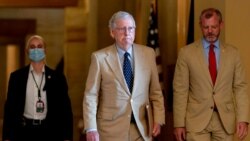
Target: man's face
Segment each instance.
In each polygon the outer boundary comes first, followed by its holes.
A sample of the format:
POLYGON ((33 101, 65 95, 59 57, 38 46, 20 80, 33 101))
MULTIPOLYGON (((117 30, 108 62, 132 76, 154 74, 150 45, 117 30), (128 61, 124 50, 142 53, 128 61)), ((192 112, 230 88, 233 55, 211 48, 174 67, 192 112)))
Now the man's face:
POLYGON ((202 18, 200 25, 203 36, 207 42, 213 43, 219 38, 221 27, 222 29, 222 23, 219 22, 219 17, 216 15, 214 15, 208 19, 204 18, 202 18))
POLYGON ((125 50, 126 50, 133 44, 135 36, 135 26, 133 21, 129 18, 125 18, 121 19, 117 19, 115 23, 116 26, 111 30, 111 36, 115 39, 116 43, 120 47, 125 50))

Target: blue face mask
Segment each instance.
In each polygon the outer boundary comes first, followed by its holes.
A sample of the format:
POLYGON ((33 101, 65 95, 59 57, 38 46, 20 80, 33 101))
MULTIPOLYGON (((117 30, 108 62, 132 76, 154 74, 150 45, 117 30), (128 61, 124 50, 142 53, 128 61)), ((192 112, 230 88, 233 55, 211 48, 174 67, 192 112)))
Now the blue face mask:
POLYGON ((45 57, 45 53, 43 48, 37 48, 33 49, 29 49, 29 57, 32 61, 37 62, 38 62, 44 59, 45 57))

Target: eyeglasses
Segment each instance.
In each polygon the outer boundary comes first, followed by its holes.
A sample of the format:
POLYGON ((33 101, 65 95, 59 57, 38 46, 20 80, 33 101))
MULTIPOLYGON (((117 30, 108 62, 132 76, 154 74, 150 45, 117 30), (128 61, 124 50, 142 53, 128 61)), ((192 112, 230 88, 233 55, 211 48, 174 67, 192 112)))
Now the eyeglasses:
POLYGON ((115 28, 119 33, 125 33, 126 31, 130 33, 134 32, 135 31, 135 27, 126 27, 118 28, 119 27, 115 28))

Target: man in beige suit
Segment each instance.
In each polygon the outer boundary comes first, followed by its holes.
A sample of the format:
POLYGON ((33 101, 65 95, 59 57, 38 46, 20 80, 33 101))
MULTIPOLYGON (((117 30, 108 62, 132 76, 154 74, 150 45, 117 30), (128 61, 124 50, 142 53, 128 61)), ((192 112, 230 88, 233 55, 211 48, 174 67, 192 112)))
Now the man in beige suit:
POLYGON ((244 139, 248 133, 249 113, 249 97, 247 93, 247 84, 245 78, 245 71, 238 51, 234 46, 224 43, 218 39, 223 22, 221 14, 219 10, 213 8, 209 8, 202 11, 200 18, 200 27, 203 34, 203 38, 181 49, 178 56, 174 78, 174 131, 177 141, 233 141, 235 131, 240 140, 244 139))
POLYGON ((132 16, 126 12, 119 11, 112 16, 109 22, 110 33, 115 42, 114 44, 93 53, 91 58, 91 62, 84 95, 83 106, 84 132, 85 130, 87 141, 148 141, 152 140, 152 136, 156 136, 160 133, 161 125, 165 123, 165 114, 163 97, 159 83, 157 70, 155 60, 155 55, 154 50, 148 47, 133 43, 135 35, 135 22, 132 16), (130 80, 125 79, 124 74, 132 74, 130 80), (130 67, 130 72, 126 73, 124 67, 128 66, 130 67), (129 59, 129 65, 124 61, 129 59))

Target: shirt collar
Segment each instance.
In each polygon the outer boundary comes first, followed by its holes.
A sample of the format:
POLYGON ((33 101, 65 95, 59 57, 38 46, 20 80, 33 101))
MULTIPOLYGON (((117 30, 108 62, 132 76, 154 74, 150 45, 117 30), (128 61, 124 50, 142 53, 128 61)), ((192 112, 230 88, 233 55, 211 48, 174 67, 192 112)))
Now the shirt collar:
POLYGON ((132 51, 133 45, 126 51, 122 50, 124 49, 121 49, 117 44, 116 46, 118 53, 118 54, 122 55, 126 54, 124 53, 127 52, 131 55, 130 56, 132 55, 132 51))
MULTIPOLYGON (((30 64, 30 72, 34 70, 33 66, 30 64)), ((43 74, 45 71, 45 64, 42 69, 43 74)))
MULTIPOLYGON (((210 45, 210 43, 208 42, 203 38, 202 38, 202 42, 203 46, 206 50, 207 47, 208 49, 210 45)), ((213 43, 215 47, 215 48, 219 48, 219 40, 218 40, 214 43, 213 43)))

